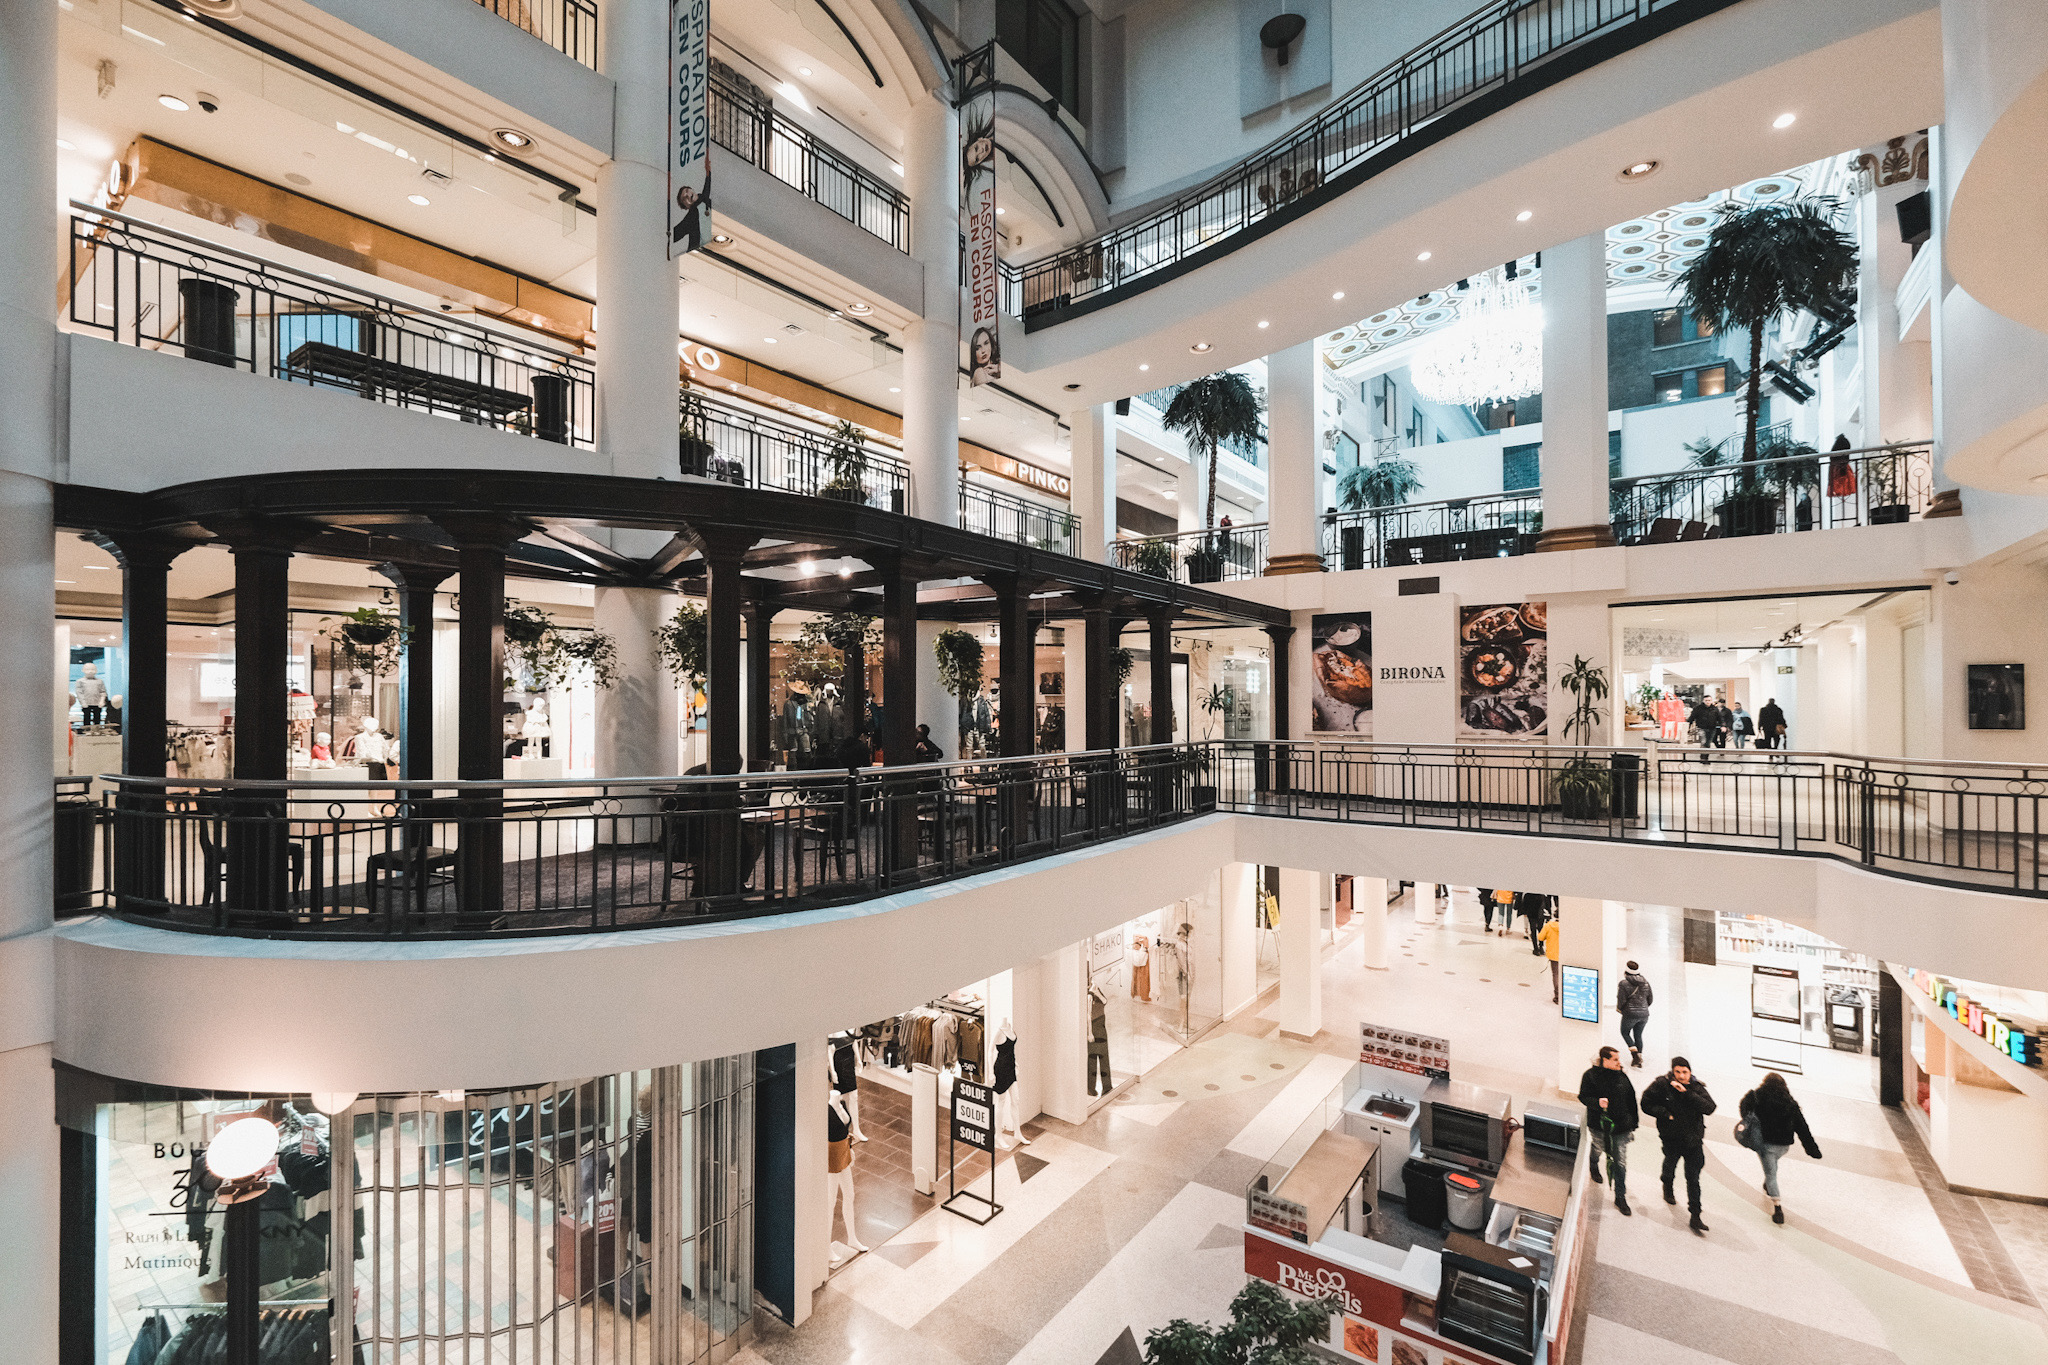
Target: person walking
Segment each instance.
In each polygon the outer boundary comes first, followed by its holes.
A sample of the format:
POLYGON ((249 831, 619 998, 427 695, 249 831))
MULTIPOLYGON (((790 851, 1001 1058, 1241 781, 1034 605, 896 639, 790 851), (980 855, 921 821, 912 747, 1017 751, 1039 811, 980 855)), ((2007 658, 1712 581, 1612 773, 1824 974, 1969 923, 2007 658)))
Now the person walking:
POLYGON ((1735 747, 1739 750, 1747 748, 1752 737, 1755 733, 1755 721, 1745 710, 1741 703, 1737 702, 1733 706, 1732 725, 1735 742, 1735 747))
POLYGON ((1640 1069, 1642 1062, 1643 1034, 1654 999, 1654 992, 1649 982, 1640 974, 1638 963, 1631 959, 1616 989, 1616 1008, 1621 1017, 1621 1031, 1624 1043, 1631 1051, 1631 1067, 1640 1069))
POLYGON ((1715 706, 1715 728, 1712 746, 1719 749, 1727 749, 1729 736, 1733 726, 1733 715, 1724 698, 1717 698, 1715 706))
POLYGON ((1609 1045, 1601 1047, 1596 1064, 1582 1075, 1577 1092, 1585 1108, 1591 1178, 1594 1183, 1602 1183, 1601 1155, 1607 1157, 1607 1174, 1613 1186, 1615 1206, 1624 1216, 1633 1216, 1626 1198, 1626 1150, 1640 1122, 1637 1098, 1632 1084, 1622 1068, 1618 1049, 1609 1045))
POLYGON ((1701 1175, 1705 1157, 1703 1145, 1705 1120, 1717 1107, 1706 1086, 1693 1075, 1687 1058, 1674 1055, 1668 1072, 1652 1081, 1640 1098, 1640 1111, 1654 1117, 1663 1153, 1661 1174, 1662 1192, 1666 1204, 1677 1205, 1673 1179, 1682 1162, 1686 1181, 1691 1231, 1703 1234, 1709 1230, 1702 1217, 1701 1175))
POLYGON ((1787 748, 1786 735, 1787 724, 1785 714, 1772 697, 1758 713, 1757 723, 1760 736, 1759 747, 1774 750, 1787 748))
POLYGON ((1538 934, 1541 949, 1547 959, 1553 987, 1553 1005, 1561 1002, 1561 965, 1559 955, 1560 926, 1557 919, 1553 918, 1545 922, 1538 934))
POLYGON ((1492 933, 1495 904, 1493 888, 1477 888, 1477 896, 1482 913, 1485 932, 1492 933))
POLYGON ((1763 1188, 1774 1204, 1772 1222, 1782 1225, 1785 1221, 1778 1179, 1778 1164, 1796 1139, 1809 1157, 1818 1161, 1823 1156, 1809 1129, 1802 1110, 1781 1074, 1771 1071, 1756 1088, 1746 1094, 1740 1103, 1741 1122, 1737 1140, 1757 1152, 1764 1175, 1763 1188))

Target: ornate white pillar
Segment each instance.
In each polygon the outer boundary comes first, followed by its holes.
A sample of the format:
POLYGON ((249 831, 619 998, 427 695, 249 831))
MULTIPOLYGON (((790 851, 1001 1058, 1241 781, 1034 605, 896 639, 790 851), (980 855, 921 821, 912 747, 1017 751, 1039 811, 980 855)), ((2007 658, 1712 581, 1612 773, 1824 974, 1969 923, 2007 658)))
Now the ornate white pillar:
POLYGON ((1610 513, 1608 463, 1608 390, 1605 238, 1598 233, 1544 249, 1542 277, 1542 377, 1543 433, 1541 459, 1544 530, 1537 544, 1540 550, 1564 550, 1614 545, 1610 513))
POLYGON ((903 337, 903 439, 912 484, 909 508, 912 515, 948 526, 958 525, 959 358, 960 267, 959 256, 960 205, 958 119, 946 89, 926 95, 911 108, 904 159, 912 212, 912 254, 922 267, 924 279, 922 317, 907 328, 903 337))

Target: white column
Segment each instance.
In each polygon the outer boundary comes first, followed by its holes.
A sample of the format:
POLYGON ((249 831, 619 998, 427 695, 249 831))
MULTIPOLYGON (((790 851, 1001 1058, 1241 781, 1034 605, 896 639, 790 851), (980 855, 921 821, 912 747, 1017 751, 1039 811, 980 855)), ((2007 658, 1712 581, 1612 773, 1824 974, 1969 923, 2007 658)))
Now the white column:
POLYGON ((1389 948, 1387 930, 1387 884, 1384 878, 1354 876, 1352 882, 1353 915, 1361 924, 1360 932, 1362 965, 1368 968, 1384 970, 1389 966, 1389 948))
POLYGON ((1206 504, 1206 456, 1189 449, 1186 477, 1177 478, 1175 493, 1176 530, 1181 533, 1197 531, 1203 528, 1203 510, 1206 504))
POLYGON ((8 1358, 40 1362, 57 1360, 59 1157, 52 1065, 54 977, 47 931, 52 922, 53 816, 47 739, 57 723, 50 668, 55 610, 52 481, 63 461, 58 402, 59 370, 51 281, 60 277, 55 156, 57 7, 42 0, 0 0, 0 125, 10 129, 3 152, 10 193, 0 200, 0 251, 15 267, 0 273, 0 388, 9 414, 0 428, 0 687, 10 700, 10 726, 28 741, 10 745, 0 763, 0 1088, 9 1098, 0 1120, 0 1283, 6 1283, 8 1358))
POLYGON ((617 644, 619 681, 614 688, 596 692, 595 776, 602 778, 671 776, 679 772, 680 717, 678 693, 670 674, 661 664, 652 634, 676 611, 676 596, 660 590, 639 588, 598 588, 595 594, 594 626, 613 636, 617 644))
POLYGON ((1231 1017, 1256 999, 1257 940, 1256 883, 1258 868, 1255 864, 1236 862, 1225 864, 1219 873, 1220 955, 1220 1016, 1231 1017))
POLYGON ((1113 404, 1101 404, 1067 415, 1072 435, 1070 509, 1082 525, 1075 551, 1077 557, 1092 562, 1105 562, 1108 556, 1107 545, 1115 539, 1117 486, 1116 423, 1113 404))
POLYGON ((905 455, 911 470, 911 514, 947 526, 958 525, 959 245, 960 213, 958 116, 944 90, 924 96, 912 108, 908 122, 904 164, 912 211, 912 253, 923 269, 923 318, 910 324, 903 336, 903 431, 905 455))
POLYGON ((678 267, 667 257, 667 24, 669 8, 664 0, 610 0, 602 9, 601 59, 604 72, 614 81, 613 159, 599 168, 596 279, 598 339, 597 374, 597 422, 600 451, 611 457, 613 473, 631 478, 678 477, 676 432, 678 391, 678 267))
POLYGON ((1076 1126, 1087 1121, 1089 1106, 1085 1074, 1088 1010, 1083 984, 1085 943, 1065 947, 1042 958, 1036 975, 1040 1002, 1038 1035, 1042 1056, 1038 1064, 1041 1088, 1038 1102, 1044 1114, 1076 1126))
MULTIPOLYGON (((1620 1045, 1617 1015, 1611 1028, 1608 1017, 1614 1015, 1612 1004, 1619 975, 1616 948, 1619 937, 1620 903, 1585 898, 1559 897, 1559 963, 1599 970, 1602 1022, 1592 1023, 1564 1019, 1558 1006, 1558 1088, 1573 1095, 1580 1075, 1592 1064, 1600 1045, 1620 1045)), ((1548 980, 1538 983, 1538 990, 1548 992, 1548 980)))
MULTIPOLYGON (((814 1292, 825 1284, 830 1270, 832 1212, 828 1204, 826 1115, 828 1054, 822 1038, 795 1043, 795 1091, 797 1099, 793 1162, 793 1240, 796 1260, 793 1326, 802 1324, 811 1315, 814 1292)), ((861 1148, 855 1147, 856 1160, 860 1159, 861 1148)))
POLYGON ((1268 560, 1265 572, 1269 575, 1322 572, 1325 567, 1320 556, 1316 499, 1320 461, 1319 402, 1321 371, 1317 342, 1313 339, 1268 356, 1268 463, 1267 482, 1268 560))
POLYGON ((1060 623, 1064 634, 1064 692, 1065 736, 1062 747, 1069 752, 1086 751, 1086 703, 1089 683, 1086 664, 1085 621, 1077 619, 1060 623))
POLYGON ((1322 936, 1318 873, 1288 868, 1280 868, 1278 945, 1281 977, 1278 1018, 1281 1034, 1311 1040, 1322 1028, 1321 987, 1322 936))
MULTIPOLYGON (((941 687, 934 645, 938 636, 951 623, 919 621, 917 627, 917 694, 920 710, 915 723, 929 724, 932 739, 947 761, 958 760, 960 739, 958 722, 959 700, 941 687)), ((991 651, 985 659, 985 669, 993 670, 993 655, 991 651)))
POLYGON ((1613 544, 1609 507, 1606 270, 1603 234, 1595 234, 1544 249, 1542 275, 1543 347, 1542 370, 1543 434, 1541 457, 1544 530, 1538 547, 1547 551, 1613 544))

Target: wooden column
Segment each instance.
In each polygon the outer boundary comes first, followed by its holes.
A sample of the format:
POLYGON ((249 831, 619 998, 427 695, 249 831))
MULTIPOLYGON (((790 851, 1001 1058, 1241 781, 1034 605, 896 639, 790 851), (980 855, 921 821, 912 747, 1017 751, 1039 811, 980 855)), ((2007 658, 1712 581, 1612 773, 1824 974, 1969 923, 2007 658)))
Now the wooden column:
POLYGON ((229 542, 234 564, 236 631, 235 649, 236 693, 234 704, 234 777, 281 780, 288 776, 288 732, 289 578, 291 551, 288 541, 265 535, 238 543, 229 542))
POLYGON ((114 556, 123 573, 122 639, 128 662, 122 721, 122 772, 136 776, 159 777, 166 775, 168 611, 168 569, 177 555, 190 548, 193 542, 145 532, 96 537, 97 542, 114 556))
POLYGON ((780 607, 759 601, 747 603, 743 609, 747 665, 746 671, 747 767, 749 771, 766 771, 772 767, 772 710, 771 706, 772 642, 770 627, 780 607))
MULTIPOLYGON (((460 598, 458 612, 458 780, 495 781, 503 779, 504 745, 503 729, 505 558, 507 549, 523 535, 525 527, 498 517, 450 515, 439 520, 456 544, 460 598)), ((503 796, 487 794, 461 799, 457 854, 458 924, 470 929, 488 928, 503 914, 503 796)))
POLYGON ((885 574, 883 598, 883 683, 884 717, 883 733, 875 737, 881 745, 885 763, 891 767, 915 763, 916 728, 919 714, 918 677, 918 592, 920 579, 918 565, 900 559, 877 567, 885 574))
POLYGON ((1087 606, 1083 612, 1087 695, 1083 698, 1086 747, 1091 751, 1118 747, 1119 684, 1112 660, 1124 622, 1106 606, 1087 606))
POLYGON ((1258 764, 1260 788, 1285 792, 1291 789, 1291 767, 1290 750, 1285 742, 1291 737, 1290 696, 1290 644, 1295 628, 1291 626, 1265 627, 1272 644, 1272 738, 1276 742, 1270 751, 1273 757, 1269 775, 1265 763, 1258 764))
POLYGON ((453 572, 445 568, 387 563, 376 567, 398 590, 401 627, 409 633, 400 669, 401 696, 399 777, 404 780, 424 780, 434 778, 434 689, 434 602, 438 588, 453 572))
POLYGON ((707 768, 713 774, 734 774, 742 771, 740 716, 743 703, 740 680, 742 610, 744 606, 742 566, 745 555, 757 538, 753 532, 716 528, 692 533, 706 564, 707 668, 706 688, 708 701, 707 768))
POLYGON ((1172 629, 1174 613, 1171 608, 1152 607, 1147 610, 1151 664, 1150 695, 1151 716, 1149 742, 1153 744, 1166 744, 1172 741, 1173 713, 1172 660, 1172 629))
POLYGON ((1030 616, 1030 582, 1004 574, 984 580, 995 590, 1000 637, 998 666, 1000 731, 999 742, 1001 757, 1027 756, 1035 752, 1034 693, 1036 627, 1030 616))

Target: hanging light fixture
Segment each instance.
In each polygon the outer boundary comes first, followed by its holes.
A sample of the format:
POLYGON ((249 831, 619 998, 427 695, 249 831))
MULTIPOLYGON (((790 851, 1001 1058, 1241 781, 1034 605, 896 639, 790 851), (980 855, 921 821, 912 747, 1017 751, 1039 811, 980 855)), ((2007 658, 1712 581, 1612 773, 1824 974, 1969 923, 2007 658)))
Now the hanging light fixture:
POLYGON ((1458 319, 1422 342, 1411 368, 1417 390, 1429 401, 1450 405, 1471 406, 1520 398, 1539 392, 1541 385, 1542 312, 1529 298, 1525 283, 1501 280, 1499 271, 1477 277, 1461 302, 1458 319))

